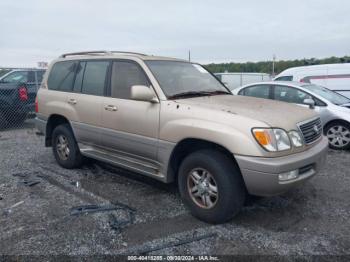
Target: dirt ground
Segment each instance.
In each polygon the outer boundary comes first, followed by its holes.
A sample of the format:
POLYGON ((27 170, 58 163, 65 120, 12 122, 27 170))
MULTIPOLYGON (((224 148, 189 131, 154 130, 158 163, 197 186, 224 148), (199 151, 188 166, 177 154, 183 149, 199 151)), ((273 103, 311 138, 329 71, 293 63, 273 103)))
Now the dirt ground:
POLYGON ((82 169, 66 170, 57 165, 50 148, 44 148, 44 137, 36 135, 36 130, 29 125, 26 129, 0 131, 0 255, 113 255, 117 254, 180 255, 192 254, 239 255, 295 255, 300 256, 321 255, 331 255, 350 258, 350 152, 329 151, 327 164, 323 171, 303 186, 278 197, 258 199, 246 206, 238 216, 228 223, 216 226, 203 223, 192 217, 181 201, 175 185, 165 185, 130 172, 90 160, 82 169), (106 208, 98 212, 80 213, 72 208, 92 204, 106 208))

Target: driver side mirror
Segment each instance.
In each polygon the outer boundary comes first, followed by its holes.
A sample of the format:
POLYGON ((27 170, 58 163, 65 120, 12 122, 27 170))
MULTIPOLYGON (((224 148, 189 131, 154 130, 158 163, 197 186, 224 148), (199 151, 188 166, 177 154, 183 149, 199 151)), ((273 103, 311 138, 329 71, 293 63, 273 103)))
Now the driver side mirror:
POLYGON ((158 100, 152 89, 152 88, 149 87, 144 85, 135 85, 131 87, 131 97, 133 100, 142 101, 147 101, 153 103, 157 103, 158 101, 158 100))
POLYGON ((304 99, 303 103, 306 105, 308 105, 310 109, 314 109, 315 107, 315 101, 313 99, 309 98, 308 99, 304 99))

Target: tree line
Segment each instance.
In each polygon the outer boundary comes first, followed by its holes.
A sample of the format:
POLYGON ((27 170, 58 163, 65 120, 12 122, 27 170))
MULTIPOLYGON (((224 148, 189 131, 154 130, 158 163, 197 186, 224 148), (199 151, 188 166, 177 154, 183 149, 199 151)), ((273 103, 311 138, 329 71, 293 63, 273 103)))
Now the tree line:
MULTIPOLYGON (((236 63, 232 62, 228 63, 212 63, 203 66, 213 73, 232 72, 256 72, 272 74, 272 61, 261 61, 259 62, 254 62, 236 63)), ((327 64, 342 63, 350 63, 350 56, 338 57, 332 57, 320 59, 313 58, 309 59, 291 60, 281 60, 275 62, 275 74, 279 73, 286 69, 293 67, 309 65, 327 64)), ((0 76, 8 72, 10 70, 4 69, 4 70, 0 68, 0 76)))
MULTIPOLYGON (((254 62, 236 63, 232 62, 228 63, 212 63, 203 66, 213 73, 232 72, 256 72, 272 74, 272 61, 261 61, 259 62, 254 62)), ((275 75, 289 68, 293 67, 309 65, 327 64, 342 63, 350 63, 350 56, 338 57, 332 57, 319 59, 313 58, 309 59, 291 60, 285 60, 275 61, 275 75)))

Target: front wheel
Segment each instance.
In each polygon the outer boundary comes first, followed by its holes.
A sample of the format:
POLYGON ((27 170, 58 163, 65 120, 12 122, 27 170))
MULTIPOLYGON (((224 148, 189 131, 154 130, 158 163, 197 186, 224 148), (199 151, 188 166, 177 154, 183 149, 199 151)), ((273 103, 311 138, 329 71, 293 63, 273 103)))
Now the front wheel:
POLYGON ((350 147, 350 124, 345 123, 341 122, 335 122, 325 127, 325 133, 329 141, 329 144, 330 148, 338 150, 342 150, 349 149, 350 147))
POLYGON ((181 196, 193 215, 201 220, 210 223, 222 223, 228 221, 240 211, 244 203, 246 194, 245 186, 241 175, 239 169, 232 159, 219 151, 207 150, 201 150, 191 154, 184 159, 179 169, 178 182, 179 189, 181 196))

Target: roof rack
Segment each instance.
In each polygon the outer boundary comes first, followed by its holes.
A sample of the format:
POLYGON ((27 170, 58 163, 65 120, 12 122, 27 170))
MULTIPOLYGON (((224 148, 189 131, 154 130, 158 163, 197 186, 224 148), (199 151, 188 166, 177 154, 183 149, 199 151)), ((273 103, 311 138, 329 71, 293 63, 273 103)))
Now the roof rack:
POLYGON ((138 53, 134 52, 120 51, 110 51, 101 50, 97 51, 85 51, 81 52, 67 53, 61 55, 60 58, 64 58, 68 56, 72 56, 87 55, 110 55, 118 53, 121 54, 130 54, 146 56, 146 54, 138 53))

